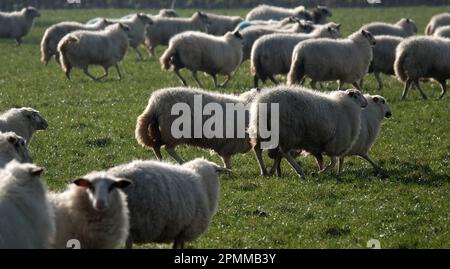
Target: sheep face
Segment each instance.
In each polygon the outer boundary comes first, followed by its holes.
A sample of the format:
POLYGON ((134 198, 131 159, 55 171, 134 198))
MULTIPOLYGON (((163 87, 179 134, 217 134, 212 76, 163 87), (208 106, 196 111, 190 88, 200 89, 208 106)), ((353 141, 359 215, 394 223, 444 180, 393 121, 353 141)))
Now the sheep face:
POLYGON ((313 31, 314 29, 314 23, 310 21, 300 20, 297 19, 296 22, 300 25, 298 26, 304 30, 304 32, 309 33, 313 31))
POLYGON ((371 96, 370 101, 370 102, 375 105, 381 110, 384 117, 388 118, 392 117, 392 113, 384 97, 377 95, 371 96))
POLYGON ((371 46, 375 46, 376 45, 376 41, 374 37, 369 31, 363 30, 362 29, 361 33, 367 40, 371 46))
POLYGON ((331 27, 333 26, 328 26, 327 29, 329 33, 329 36, 334 39, 340 38, 341 36, 339 29, 340 28, 331 27))
POLYGON ((131 184, 131 181, 110 176, 103 173, 94 173, 78 179, 73 182, 77 186, 86 190, 89 198, 92 203, 92 207, 97 211, 104 211, 108 209, 111 205, 113 201, 118 199, 119 190, 124 188, 131 184))
POLYGON ((210 22, 207 15, 199 11, 195 13, 192 17, 193 20, 199 20, 205 24, 205 25, 209 26, 210 24, 210 22))
POLYGON ((140 13, 138 14, 137 15, 137 16, 141 21, 144 25, 151 25, 153 24, 153 20, 148 16, 144 14, 140 13))
POLYGON ((364 96, 363 96, 359 90, 353 89, 349 89, 351 90, 347 90, 346 93, 347 97, 351 98, 353 102, 354 102, 363 108, 367 107, 368 103, 368 102, 364 96))
POLYGON ((33 129, 38 130, 45 130, 48 128, 48 124, 46 120, 39 114, 39 112, 33 109, 29 108, 22 108, 22 115, 27 122, 31 125, 33 129))
POLYGON ((26 7, 25 9, 24 7, 24 12, 27 17, 30 18, 40 17, 40 12, 39 14, 38 10, 33 7, 26 7))
POLYGON ((129 26, 125 24, 121 23, 118 23, 118 25, 122 31, 124 31, 126 35, 127 35, 129 39, 131 39, 133 34, 129 26))
POLYGON ((38 182, 39 179, 44 170, 44 169, 33 164, 29 163, 23 163, 25 164, 20 163, 15 160, 13 160, 6 165, 5 169, 15 176, 15 178, 24 183, 27 184, 31 182, 38 182))
POLYGON ((27 148, 25 139, 19 136, 12 132, 7 132, 9 133, 0 134, 0 151, 6 154, 19 162, 24 163, 32 163, 32 159, 27 148))
POLYGON ((401 27, 407 31, 416 34, 418 31, 415 21, 409 18, 403 18, 396 24, 401 27))
POLYGON ((320 5, 316 7, 317 11, 318 11, 325 17, 332 17, 332 13, 330 9, 329 8, 325 6, 320 6, 320 5))

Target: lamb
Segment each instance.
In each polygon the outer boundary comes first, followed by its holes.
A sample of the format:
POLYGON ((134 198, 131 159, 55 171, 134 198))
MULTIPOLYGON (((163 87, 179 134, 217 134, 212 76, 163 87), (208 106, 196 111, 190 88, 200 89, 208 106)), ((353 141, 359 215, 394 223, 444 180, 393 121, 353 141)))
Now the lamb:
POLYGON ((360 30, 364 30, 368 31, 373 35, 388 35, 402 37, 408 37, 417 34, 417 27, 415 21, 411 19, 407 18, 403 18, 394 24, 385 23, 381 22, 375 22, 364 25, 360 30))
POLYGON ((326 18, 332 16, 331 11, 325 6, 318 6, 311 11, 306 10, 304 6, 300 6, 296 8, 292 9, 273 6, 265 5, 261 5, 251 10, 247 15, 246 20, 250 21, 253 20, 280 20, 292 16, 307 20, 312 21, 317 24, 322 24, 326 22, 326 18))
POLYGON ((372 47, 377 43, 371 33, 365 30, 361 30, 352 34, 346 39, 335 40, 329 39, 317 39, 307 40, 298 44, 294 49, 292 56, 292 63, 290 71, 288 75, 288 84, 291 85, 299 82, 306 76, 311 77, 311 88, 316 89, 316 81, 324 81, 339 80, 339 90, 341 90, 345 82, 351 83, 358 90, 362 90, 358 83, 367 72, 373 57, 372 47))
POLYGON ((75 239, 79 241, 82 249, 112 249, 124 245, 128 236, 129 226, 129 214, 127 205, 126 196, 121 190, 131 184, 129 180, 112 176, 102 172, 92 172, 85 176, 75 180, 68 188, 67 190, 61 193, 50 193, 49 198, 55 213, 56 227, 56 234, 53 247, 60 249, 66 248, 68 240, 75 239))
POLYGON ((77 67, 82 69, 86 75, 96 81, 104 78, 108 76, 108 69, 114 65, 121 81, 122 77, 118 64, 124 57, 128 49, 129 44, 130 30, 126 25, 120 23, 116 23, 105 28, 104 30, 95 32, 83 31, 76 31, 65 36, 58 44, 58 52, 60 55, 61 66, 69 81, 72 68, 77 67), (93 64, 102 66, 106 74, 99 77, 95 77, 88 72, 88 67, 93 64))
POLYGON ((418 81, 422 78, 432 78, 439 82, 442 90, 439 99, 443 98, 447 90, 446 83, 446 79, 450 78, 450 40, 445 38, 425 36, 420 37, 413 37, 406 39, 399 44, 396 50, 396 59, 394 64, 394 68, 397 79, 404 82, 404 90, 402 96, 402 100, 406 99, 411 84, 414 83, 415 88, 419 91, 423 99, 427 99, 427 97, 422 90, 418 81))
POLYGON ((23 41, 23 37, 27 35, 31 30, 33 26, 35 17, 40 17, 38 10, 33 7, 26 7, 19 11, 12 12, 10 13, 0 12, 0 38, 6 38, 15 39, 17 47, 21 45, 23 41))
MULTIPOLYGON (((281 86, 277 88, 268 90, 261 94, 252 104, 250 111, 250 121, 248 131, 263 175, 269 175, 262 158, 262 148, 259 128, 261 122, 265 123, 274 120, 279 121, 279 142, 278 147, 282 154, 301 177, 305 178, 305 174, 301 166, 296 162, 291 153, 292 150, 304 150, 315 155, 322 152, 333 157, 331 165, 322 171, 324 172, 332 168, 337 161, 335 156, 340 156, 348 152, 358 137, 360 129, 361 107, 367 107, 367 101, 358 90, 339 91, 324 93, 313 91, 305 88, 281 86), (270 119, 271 109, 271 104, 279 104, 279 119, 270 119), (267 113, 260 113, 260 104, 267 104, 267 113)), ((280 157, 276 162, 282 161, 280 157)))
POLYGON ((6 111, 0 114, 0 132, 7 132, 11 131, 14 132, 25 139, 28 145, 30 143, 33 135, 36 131, 45 130, 48 128, 48 124, 45 118, 36 110, 32 108, 23 107, 21 108, 14 108, 6 111))
POLYGON ((442 26, 446 26, 450 25, 450 13, 442 13, 434 16, 430 19, 430 21, 426 27, 425 32, 426 35, 433 35, 436 30, 440 27, 442 26))
POLYGON ((203 87, 197 76, 197 71, 202 71, 210 75, 213 79, 215 87, 218 87, 217 80, 217 74, 224 75, 228 77, 219 87, 225 87, 239 67, 242 60, 242 35, 238 32, 229 32, 223 36, 219 37, 214 36, 199 32, 188 31, 177 35, 171 39, 169 46, 159 60, 163 69, 167 70, 172 66, 176 75, 181 81, 184 86, 187 86, 187 82, 181 75, 179 70, 183 68, 189 69, 192 73, 192 75, 200 88, 204 88, 203 87))
POLYGON ((338 25, 337 29, 330 26, 323 26, 318 28, 309 34, 273 34, 264 36, 257 40, 253 46, 251 56, 251 70, 254 80, 254 87, 258 87, 259 78, 264 82, 264 84, 268 77, 274 84, 279 84, 273 76, 279 74, 288 74, 291 65, 292 53, 296 45, 301 42, 308 39, 324 37, 333 38, 340 38, 339 25, 338 25))
POLYGON ((114 176, 128 179, 134 183, 124 191, 128 196, 128 204, 130 212, 130 231, 126 247, 132 248, 133 243, 168 243, 173 242, 173 248, 184 248, 184 242, 193 241, 206 231, 217 209, 219 194, 219 185, 218 174, 226 171, 215 164, 202 159, 196 159, 181 166, 167 163, 152 161, 136 161, 109 169, 107 173, 114 176))
POLYGON ((450 38, 450 25, 448 26, 444 26, 440 27, 435 31, 433 35, 437 37, 450 38))
POLYGON ((233 31, 243 20, 241 17, 237 16, 228 16, 218 15, 211 13, 205 13, 208 18, 209 23, 208 28, 208 33, 214 35, 218 36, 222 36, 229 32, 233 31))
POLYGON ((145 44, 151 56, 155 55, 155 48, 160 45, 167 46, 171 38, 180 33, 188 31, 194 31, 207 32, 207 28, 209 21, 207 15, 201 12, 197 12, 190 18, 154 18, 153 24, 147 27, 146 31, 145 44))
MULTIPOLYGON (((245 135, 245 127, 248 126, 248 112, 246 112, 245 119, 245 126, 239 125, 239 114, 233 119, 234 129, 237 134, 232 138, 226 138, 227 126, 223 126, 224 131, 222 138, 218 137, 207 138, 202 134, 202 138, 197 138, 184 136, 180 138, 175 138, 171 130, 172 125, 179 116, 171 115, 172 108, 175 104, 186 103, 193 111, 195 102, 195 96, 201 96, 203 105, 211 103, 216 103, 220 105, 225 112, 227 104, 232 104, 246 106, 252 102, 259 93, 259 89, 253 89, 238 96, 233 95, 219 94, 193 88, 167 88, 153 92, 144 111, 137 119, 137 123, 135 132, 135 136, 139 144, 147 148, 152 149, 159 160, 163 160, 160 149, 164 144, 167 152, 180 164, 184 162, 182 158, 176 153, 175 148, 177 145, 184 144, 205 148, 213 150, 220 155, 226 168, 231 169, 231 156, 238 153, 245 153, 251 150, 250 140, 245 135), (242 133, 242 138, 238 135, 242 133)), ((192 125, 183 128, 196 128, 192 125)), ((205 115, 203 122, 208 118, 205 115)))
POLYGON ((43 169, 32 164, 21 164, 15 161, 11 161, 0 174, 0 249, 43 249, 50 248, 55 231, 54 216, 52 208, 47 199, 47 189, 45 183, 40 179, 43 169))
POLYGON ((24 139, 13 132, 8 132, 4 133, 0 132, 0 168, 4 167, 8 163, 12 160, 15 160, 21 163, 32 163, 32 159, 29 152, 24 139))

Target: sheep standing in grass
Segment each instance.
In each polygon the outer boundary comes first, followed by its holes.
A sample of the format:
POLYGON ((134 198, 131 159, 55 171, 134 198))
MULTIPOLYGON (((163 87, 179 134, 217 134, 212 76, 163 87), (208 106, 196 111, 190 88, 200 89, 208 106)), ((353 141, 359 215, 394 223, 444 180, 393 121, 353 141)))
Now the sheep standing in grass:
POLYGON ((442 13, 434 16, 430 19, 430 21, 426 27, 425 32, 426 35, 433 35, 436 30, 440 27, 450 25, 450 13, 442 13))
POLYGON ((350 83, 359 90, 361 89, 358 83, 368 71, 373 55, 372 47, 377 43, 371 33, 364 30, 351 34, 347 39, 331 40, 333 39, 317 39, 307 40, 298 44, 295 48, 292 55, 292 63, 288 77, 288 85, 299 83, 306 76, 311 77, 311 88, 316 89, 316 81, 324 81, 339 80, 339 90, 343 89, 343 83, 350 83))
POLYGON ((155 55, 154 51, 157 46, 161 45, 165 46, 169 44, 170 39, 176 35, 188 31, 194 31, 207 32, 207 27, 209 22, 207 15, 201 12, 197 12, 190 18, 164 18, 160 17, 153 20, 153 24, 147 27, 146 31, 145 44, 151 56, 155 55))
POLYGON ((394 24, 392 24, 381 22, 375 22, 364 25, 360 30, 364 30, 368 31, 373 35, 387 35, 403 37, 408 37, 417 34, 417 27, 415 21, 411 19, 407 18, 403 18, 394 24))
POLYGON ((161 64, 163 69, 167 70, 172 66, 175 73, 184 85, 187 86, 187 81, 180 75, 179 69, 186 68, 191 71, 193 76, 199 87, 203 87, 197 76, 197 71, 202 71, 210 75, 213 79, 215 87, 217 87, 217 74, 224 75, 228 77, 220 86, 224 88, 240 65, 242 60, 242 36, 238 31, 234 32, 229 32, 223 36, 219 37, 214 36, 199 32, 190 32, 180 33, 171 39, 169 46, 160 59, 161 64))
POLYGON ((254 20, 280 20, 292 16, 302 19, 312 21, 315 23, 322 24, 326 22, 326 18, 332 16, 331 11, 327 7, 323 6, 318 6, 311 11, 306 10, 304 6, 300 6, 296 8, 292 9, 273 6, 265 5, 259 5, 259 6, 251 10, 245 19, 249 21, 254 20))
POLYGON ((41 130, 45 130, 48 128, 48 124, 46 120, 35 109, 31 108, 21 107, 23 108, 14 108, 4 112, 0 114, 0 132, 6 132, 10 131, 14 132, 25 139, 28 145, 30 144, 33 134, 37 131, 41 130))
POLYGON ((433 35, 437 37, 450 38, 450 25, 448 26, 444 26, 440 27, 435 31, 433 35))
POLYGON ((251 57, 251 70, 254 80, 254 87, 258 87, 259 78, 264 82, 269 78, 273 83, 278 84, 274 76, 280 74, 287 74, 291 66, 292 52, 297 44, 305 40, 315 38, 336 38, 340 37, 339 28, 339 24, 337 29, 330 26, 322 26, 308 34, 273 34, 264 36, 257 40, 253 46, 251 57))
POLYGON ((16 160, 21 163, 31 163, 32 159, 29 152, 24 139, 13 132, 8 132, 4 133, 0 132, 0 168, 5 166, 9 162, 12 160, 16 160))
POLYGON ((104 30, 95 32, 83 31, 76 31, 65 36, 58 44, 58 52, 60 56, 61 67, 70 81, 70 74, 73 67, 82 68, 85 74, 94 80, 99 80, 108 76, 108 71, 111 66, 115 66, 120 80, 122 77, 118 64, 124 57, 128 49, 129 43, 129 36, 130 30, 127 26, 120 23, 116 23, 105 28, 104 30), (105 74, 100 77, 95 77, 89 73, 88 69, 89 65, 99 65, 104 68, 105 74))
POLYGON ((447 91, 446 80, 450 78, 450 40, 445 38, 425 36, 413 37, 406 39, 399 44, 396 51, 396 58, 394 68, 397 79, 404 82, 404 90, 402 95, 402 99, 406 99, 411 84, 414 84, 415 88, 419 91, 423 99, 427 99, 427 97, 421 88, 419 82, 421 78, 432 78, 439 82, 442 90, 439 99, 442 99, 447 91))
POLYGON ((210 13, 206 13, 209 22, 208 27, 208 33, 213 35, 220 36, 224 35, 228 32, 230 32, 234 30, 243 20, 241 17, 237 16, 230 16, 218 15, 210 13))
POLYGON ((0 171, 0 249, 43 249, 50 248, 55 230, 54 216, 52 208, 47 199, 47 189, 45 184, 41 181, 40 176, 43 171, 43 169, 32 164, 21 164, 15 161, 8 163, 4 170, 0 171))
POLYGON ((74 181, 65 192, 59 193, 51 193, 49 197, 55 212, 56 226, 56 233, 54 245, 55 248, 65 248, 69 239, 75 239, 79 241, 82 249, 111 249, 121 247, 125 242, 128 236, 129 226, 129 214, 127 205, 126 196, 121 190, 132 183, 128 180, 111 176, 100 172, 93 172, 85 176, 74 181))
MULTIPOLYGON (((227 138, 227 125, 223 126, 224 132, 221 137, 206 138, 203 133, 201 138, 196 138, 192 135, 188 137, 175 138, 171 130, 173 122, 179 117, 176 115, 171 115, 172 108, 175 104, 186 103, 193 112, 196 96, 202 96, 202 106, 212 103, 218 103, 225 112, 228 104, 240 105, 245 106, 251 103, 259 93, 258 88, 244 93, 239 96, 214 93, 198 89, 190 88, 167 88, 153 92, 144 111, 138 118, 135 132, 135 136, 139 144, 147 148, 152 149, 159 160, 163 160, 160 149, 164 144, 167 152, 179 163, 183 163, 183 159, 176 153, 175 148, 177 145, 184 144, 205 148, 213 150, 220 155, 226 168, 231 169, 231 156, 238 153, 245 153, 251 150, 249 138, 245 134, 245 129, 248 124, 248 112, 246 112, 245 119, 245 126, 241 126, 239 115, 233 119, 235 134, 234 138, 227 138), (241 133, 243 138, 237 136, 241 133)), ((184 126, 184 128, 194 128, 193 122, 191 126, 184 126)), ((224 119, 224 124, 232 119, 224 119)), ((208 117, 204 116, 202 120, 205 121, 208 117)))
POLYGON ((153 161, 136 161, 115 167, 106 172, 117 177, 126 178, 134 183, 124 191, 128 196, 128 204, 130 212, 130 231, 127 243, 127 248, 132 248, 133 243, 173 243, 173 248, 184 248, 184 242, 193 241, 206 231, 216 211, 219 197, 219 185, 218 174, 225 170, 212 163, 202 159, 196 159, 181 166, 153 161))
MULTIPOLYGON (((260 123, 263 122, 270 126, 270 121, 279 121, 279 142, 278 146, 282 154, 301 177, 306 177, 303 169, 295 160, 290 151, 295 150, 304 150, 313 154, 322 153, 332 156, 332 164, 322 171, 329 171, 337 162, 336 156, 344 155, 349 150, 358 137, 360 131, 361 117, 361 108, 367 106, 367 101, 358 90, 339 91, 324 93, 309 90, 305 88, 281 86, 277 88, 268 90, 258 96, 257 100, 253 102, 250 112, 249 134, 263 175, 269 174, 263 161, 262 154, 260 131, 260 123), (271 119, 271 104, 279 104, 279 119, 271 119), (260 113, 260 104, 267 104, 267 113, 260 113)), ((280 157, 276 162, 282 161, 280 157)))
POLYGON ((40 13, 33 7, 27 7, 19 11, 8 13, 0 12, 0 38, 4 38, 15 39, 17 47, 21 45, 23 37, 29 33, 33 26, 35 18, 40 16, 40 13))

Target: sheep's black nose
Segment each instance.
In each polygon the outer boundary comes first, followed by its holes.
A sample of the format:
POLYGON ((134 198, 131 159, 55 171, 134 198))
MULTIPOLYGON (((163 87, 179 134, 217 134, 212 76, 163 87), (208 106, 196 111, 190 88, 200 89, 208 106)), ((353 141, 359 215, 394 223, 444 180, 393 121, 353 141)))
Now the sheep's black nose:
POLYGON ((392 117, 392 113, 390 112, 386 112, 385 117, 388 118, 392 117))

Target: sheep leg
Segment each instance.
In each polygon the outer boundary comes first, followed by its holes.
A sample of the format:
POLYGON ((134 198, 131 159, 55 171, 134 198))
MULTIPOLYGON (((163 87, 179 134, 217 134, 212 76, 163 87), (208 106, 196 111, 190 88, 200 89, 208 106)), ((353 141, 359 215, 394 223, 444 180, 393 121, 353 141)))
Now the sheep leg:
POLYGON ((312 89, 317 90, 316 83, 316 81, 312 80, 311 79, 310 85, 312 89))
POLYGON ((108 68, 104 67, 104 71, 105 71, 104 75, 102 75, 102 76, 97 78, 97 80, 100 80, 108 76, 108 68))
POLYGON ((118 74, 118 80, 122 80, 122 75, 118 64, 115 64, 115 67, 118 74))
POLYGON ((132 249, 133 245, 133 241, 131 235, 129 235, 126 241, 126 243, 125 248, 128 249, 132 249))
POLYGON ((341 157, 339 158, 338 169, 338 174, 341 174, 343 170, 344 165, 344 161, 345 157, 341 157))
POLYGON ((96 77, 89 73, 88 67, 87 67, 83 69, 85 75, 86 75, 92 79, 92 80, 97 81, 100 79, 96 77))
POLYGON ((300 177, 304 179, 305 178, 305 174, 303 169, 302 168, 296 161, 290 153, 290 151, 286 152, 283 151, 285 157, 288 161, 292 167, 293 167, 300 177))
POLYGON ((225 167, 226 168, 230 170, 232 169, 231 158, 231 156, 227 155, 223 156, 221 156, 223 162, 225 167))
POLYGON ((161 153, 160 147, 155 147, 154 146, 153 151, 155 155, 159 161, 163 160, 163 157, 161 153))
POLYGON ((198 78, 197 73, 197 71, 192 71, 192 75, 198 86, 198 87, 203 88, 203 86, 198 78))
POLYGON ((16 47, 20 47, 22 43, 23 42, 21 37, 15 39, 16 43, 16 47))
POLYGON ((65 72, 65 74, 68 80, 71 80, 70 74, 71 74, 72 67, 71 66, 67 66, 65 72))
POLYGON ((232 75, 227 75, 227 79, 219 86, 223 88, 226 87, 226 86, 231 79, 232 77, 232 75))
POLYGON ((339 79, 338 86, 338 91, 340 91, 344 90, 344 83, 340 80, 339 79))
POLYGON ((275 171, 277 172, 277 176, 280 177, 282 176, 281 166, 282 156, 280 155, 275 158, 274 161, 273 165, 270 171, 270 172, 271 177, 275 172, 275 171))
POLYGON ((183 86, 187 87, 188 85, 186 81, 181 75, 179 71, 179 69, 175 68, 174 71, 177 76, 181 81, 183 85, 183 86))
POLYGON ((216 88, 218 87, 217 78, 218 77, 214 74, 210 74, 210 75, 213 79, 215 89, 216 88))
POLYGON ((183 164, 184 163, 183 159, 179 156, 175 150, 175 148, 171 147, 167 147, 166 145, 165 149, 171 157, 173 157, 179 164, 183 164))
POLYGON ((184 242, 177 239, 175 241, 174 239, 173 247, 171 248, 176 249, 184 249, 184 242))
POLYGON ((332 170, 335 166, 337 162, 337 158, 336 156, 332 156, 331 159, 331 163, 323 169, 324 170, 319 171, 319 174, 327 173, 332 170))
POLYGON ((377 81, 378 85, 378 91, 381 91, 383 88, 383 82, 382 80, 379 72, 375 72, 374 75, 377 81))
POLYGON ((138 48, 133 48, 136 53, 138 57, 138 60, 143 61, 144 59, 141 53, 138 48))
POLYGON ((276 85, 277 85, 280 83, 271 75, 268 76, 269 78, 272 82, 273 83, 276 85))
POLYGON ((424 100, 427 100, 427 97, 422 90, 420 86, 419 80, 417 79, 415 80, 414 81, 414 85, 415 87, 419 92, 424 100))
POLYGON ((259 84, 259 77, 256 75, 254 75, 253 78, 254 83, 252 84, 254 84, 254 88, 258 88, 259 84))
POLYGON ((440 86, 441 84, 441 90, 442 88, 441 94, 439 98, 440 99, 442 99, 446 93, 447 89, 446 84, 446 80, 444 79, 440 80, 439 79, 440 86))
POLYGON ((407 79, 404 85, 404 89, 403 91, 401 100, 405 100, 406 98, 411 85, 412 81, 411 79, 407 79))
POLYGON ((379 174, 381 170, 381 167, 376 164, 368 155, 369 154, 360 154, 362 155, 358 155, 367 161, 373 166, 374 172, 375 174, 379 174))
POLYGON ((152 46, 148 46, 146 47, 150 57, 153 57, 155 54, 154 47, 152 46))
POLYGON ((254 148, 255 154, 257 158, 258 163, 260 168, 261 175, 266 176, 270 176, 264 163, 262 155, 262 150, 257 144, 254 148))
POLYGON ((361 78, 361 80, 359 82, 360 87, 363 88, 364 84, 364 78, 361 78))
POLYGON ((314 154, 314 156, 316 159, 317 164, 319 168, 319 172, 320 171, 324 169, 324 162, 322 154, 314 154))
POLYGON ((363 92, 362 86, 361 88, 360 86, 357 82, 353 82, 352 85, 357 89, 362 92, 363 92))

